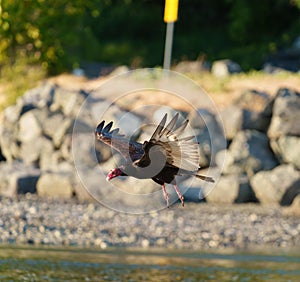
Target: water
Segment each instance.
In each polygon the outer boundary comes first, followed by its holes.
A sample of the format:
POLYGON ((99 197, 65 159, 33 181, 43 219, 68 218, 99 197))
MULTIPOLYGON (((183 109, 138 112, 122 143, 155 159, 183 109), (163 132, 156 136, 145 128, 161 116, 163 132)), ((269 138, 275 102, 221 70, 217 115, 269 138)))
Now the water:
POLYGON ((188 281, 269 281, 300 281, 300 254, 272 253, 238 253, 234 252, 218 253, 153 250, 135 250, 121 249, 103 250, 71 248, 23 247, 1 246, 0 251, 0 281, 188 281))

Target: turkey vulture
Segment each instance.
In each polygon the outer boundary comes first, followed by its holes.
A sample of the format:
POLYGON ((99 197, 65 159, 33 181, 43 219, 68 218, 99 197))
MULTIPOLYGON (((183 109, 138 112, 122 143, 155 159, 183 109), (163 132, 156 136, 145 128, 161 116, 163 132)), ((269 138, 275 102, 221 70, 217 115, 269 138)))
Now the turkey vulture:
POLYGON ((163 194, 169 208, 169 196, 165 187, 165 183, 169 183, 173 184, 175 190, 183 206, 184 206, 184 198, 176 184, 175 176, 194 176, 208 182, 214 182, 213 178, 197 174, 200 168, 198 159, 199 153, 199 143, 192 140, 194 136, 185 137, 181 137, 189 121, 185 120, 182 124, 176 126, 179 114, 177 113, 165 127, 167 116, 166 113, 157 127, 149 141, 142 143, 137 142, 126 139, 123 135, 119 134, 119 128, 111 130, 113 123, 112 121, 105 126, 104 120, 98 125, 95 131, 96 139, 110 146, 120 152, 125 162, 117 168, 112 169, 107 176, 108 181, 118 176, 132 176, 141 179, 151 178, 155 182, 162 185, 163 194))

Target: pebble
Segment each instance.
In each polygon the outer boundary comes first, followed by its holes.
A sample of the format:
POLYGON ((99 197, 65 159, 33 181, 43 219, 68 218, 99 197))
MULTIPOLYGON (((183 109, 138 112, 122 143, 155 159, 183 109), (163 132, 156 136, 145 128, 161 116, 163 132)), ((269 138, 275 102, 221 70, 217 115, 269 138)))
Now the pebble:
POLYGON ((300 247, 300 230, 299 217, 289 216, 282 212, 283 207, 266 207, 253 204, 239 205, 222 205, 187 203, 183 209, 178 203, 167 209, 151 214, 132 215, 116 212, 95 203, 79 203, 75 201, 63 201, 42 199, 35 195, 18 196, 18 199, 0 198, 1 217, 0 222, 0 244, 40 244, 61 246, 63 245, 92 247, 103 249, 110 247, 126 247, 147 248, 151 247, 166 248, 184 248, 192 250, 200 249, 233 248, 243 249, 254 247, 272 247, 287 248, 300 247))

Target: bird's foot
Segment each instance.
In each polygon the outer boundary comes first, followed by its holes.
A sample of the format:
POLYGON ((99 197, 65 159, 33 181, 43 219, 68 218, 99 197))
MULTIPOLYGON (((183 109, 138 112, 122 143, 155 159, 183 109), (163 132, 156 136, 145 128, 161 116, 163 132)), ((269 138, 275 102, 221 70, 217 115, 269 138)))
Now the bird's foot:
POLYGON ((167 203, 167 204, 168 209, 170 205, 169 204, 169 195, 167 191, 166 190, 165 184, 163 184, 162 187, 164 198, 165 198, 167 203))
POLYGON ((181 202, 183 207, 184 207, 184 197, 177 186, 178 185, 174 185, 174 188, 177 194, 179 199, 180 199, 181 202))

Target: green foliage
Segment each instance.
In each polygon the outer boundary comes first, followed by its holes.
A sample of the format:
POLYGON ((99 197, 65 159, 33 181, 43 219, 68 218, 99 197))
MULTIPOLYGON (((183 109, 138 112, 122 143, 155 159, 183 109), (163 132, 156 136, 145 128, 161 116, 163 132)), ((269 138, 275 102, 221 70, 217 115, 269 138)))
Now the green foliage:
MULTIPOLYGON (((83 61, 100 61, 108 63, 133 65, 138 66, 153 66, 162 64, 164 44, 165 28, 163 21, 164 1, 160 0, 48 0, 25 0, 21 1, 9 0, 0 0, 0 71, 3 76, 3 66, 24 63, 28 65, 38 65, 49 74, 59 73, 77 66, 83 61)), ((173 57, 174 61, 178 61, 183 58, 194 59, 203 54, 210 60, 227 57, 237 60, 246 69, 256 68, 260 66, 266 54, 277 50, 281 47, 289 44, 298 34, 300 26, 299 19, 300 0, 224 0, 186 0, 180 1, 179 14, 179 19, 175 26, 173 57)))

